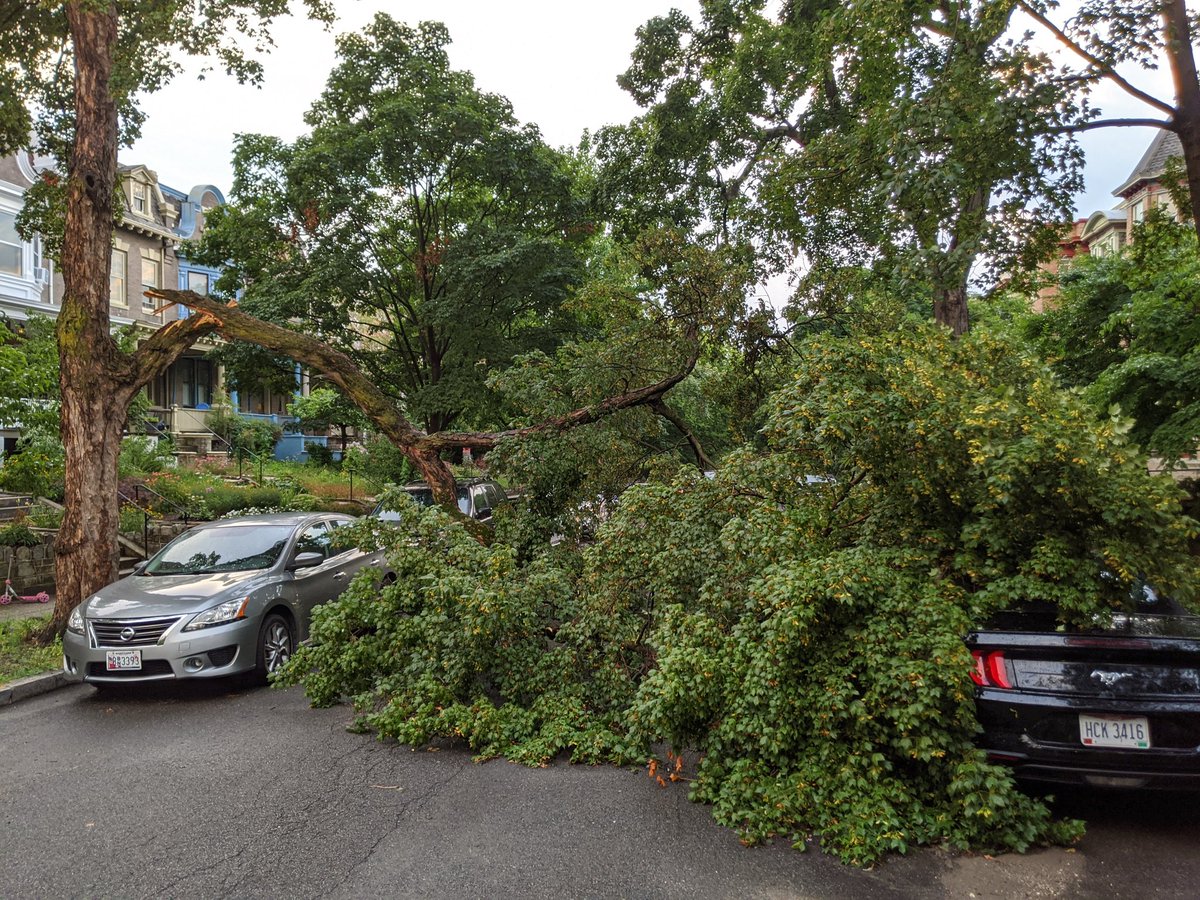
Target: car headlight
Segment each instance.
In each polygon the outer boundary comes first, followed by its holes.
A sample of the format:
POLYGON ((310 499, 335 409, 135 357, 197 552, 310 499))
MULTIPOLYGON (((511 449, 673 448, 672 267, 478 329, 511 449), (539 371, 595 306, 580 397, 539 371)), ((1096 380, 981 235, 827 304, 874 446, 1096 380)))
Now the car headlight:
POLYGON ((186 632, 193 631, 245 618, 245 611, 250 598, 246 597, 240 599, 230 600, 197 614, 182 630, 186 632))
POLYGON ((85 634, 85 625, 82 610, 82 604, 73 609, 69 616, 67 624, 67 630, 74 633, 81 635, 85 634))

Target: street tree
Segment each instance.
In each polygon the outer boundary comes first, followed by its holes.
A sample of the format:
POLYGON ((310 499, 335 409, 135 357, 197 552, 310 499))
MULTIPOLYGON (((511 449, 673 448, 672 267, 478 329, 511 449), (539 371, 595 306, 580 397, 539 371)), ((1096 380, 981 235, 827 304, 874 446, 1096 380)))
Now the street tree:
POLYGON ((211 214, 196 257, 226 268, 218 287, 256 317, 303 329, 345 352, 429 432, 465 426, 497 427, 504 416, 487 378, 522 353, 549 352, 578 329, 564 302, 583 276, 584 252, 593 229, 578 184, 576 160, 547 146, 534 126, 518 123, 506 98, 478 89, 470 73, 452 68, 446 51, 451 38, 441 23, 406 26, 381 13, 365 30, 338 38, 339 60, 305 119, 312 131, 292 143, 261 135, 241 135, 234 152, 235 177, 229 205, 211 214))
POLYGON ((914 282, 922 285, 935 319, 960 334, 968 329, 967 292, 973 274, 984 259, 998 269, 1033 257, 1052 237, 1044 224, 1068 217, 1072 192, 1078 188, 1080 155, 1065 127, 1075 112, 1048 56, 1011 28, 1011 0, 833 3, 823 0, 793 0, 780 4, 725 1, 705 4, 695 22, 677 11, 645 23, 623 85, 648 111, 631 126, 602 132, 595 140, 607 195, 626 206, 625 219, 681 217, 718 239, 753 245, 767 270, 780 270, 802 253, 812 281, 828 290, 845 270, 870 271, 902 291, 914 282))
MULTIPOLYGON (((0 152, 9 153, 29 147, 58 159, 58 171, 30 192, 30 207, 63 214, 59 223, 43 222, 65 283, 57 325, 62 441, 66 454, 65 515, 56 544, 56 604, 49 632, 62 630, 72 607, 117 576, 117 465, 123 428, 132 399, 201 335, 212 329, 201 317, 170 323, 132 352, 123 352, 110 332, 108 287, 119 145, 134 138, 142 121, 136 97, 161 87, 180 71, 183 58, 204 55, 243 81, 256 81, 262 69, 251 53, 270 46, 269 24, 289 9, 286 0, 140 3, 75 0, 65 3, 8 3, 0 13, 0 72, 0 152)), ((333 14, 326 0, 305 0, 309 14, 328 21, 333 14)))

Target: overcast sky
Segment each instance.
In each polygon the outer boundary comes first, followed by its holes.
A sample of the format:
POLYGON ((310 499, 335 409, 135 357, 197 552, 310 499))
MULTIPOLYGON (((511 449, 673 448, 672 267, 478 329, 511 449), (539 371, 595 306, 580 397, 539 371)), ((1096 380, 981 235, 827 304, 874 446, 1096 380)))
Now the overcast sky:
MULTIPOLYGON (((434 18, 447 23, 453 42, 449 49, 452 66, 472 71, 480 88, 508 97, 520 121, 537 123, 548 142, 557 146, 576 144, 583 130, 628 120, 639 110, 614 81, 627 66, 639 24, 674 7, 695 14, 697 0, 610 0, 600 3, 577 3, 566 0, 445 0, 435 4, 405 0, 384 3, 338 0, 339 20, 331 34, 303 19, 280 19, 273 31, 278 46, 265 61, 266 75, 262 88, 242 87, 219 74, 202 81, 187 73, 144 103, 148 118, 141 141, 122 153, 122 162, 141 162, 157 172, 162 182, 184 191, 197 184, 210 183, 227 192, 231 182, 230 157, 233 135, 242 132, 264 133, 292 140, 304 131, 302 115, 319 93, 334 62, 333 34, 363 27, 379 8, 408 23, 434 18)), ((1079 217, 1115 205, 1110 191, 1125 179, 1154 135, 1149 129, 1107 129, 1084 135, 1088 186, 1075 205, 1079 217)), ((1104 91, 1094 99, 1108 115, 1147 115, 1147 110, 1116 91, 1104 91)), ((1162 71, 1129 73, 1138 85, 1171 100, 1168 75, 1162 71)))

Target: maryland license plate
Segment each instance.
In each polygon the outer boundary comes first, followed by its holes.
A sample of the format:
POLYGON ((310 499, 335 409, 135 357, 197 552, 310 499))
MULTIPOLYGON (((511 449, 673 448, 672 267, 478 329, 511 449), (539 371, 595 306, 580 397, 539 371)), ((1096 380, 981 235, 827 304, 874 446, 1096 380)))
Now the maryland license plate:
POLYGON ((1086 746, 1132 749, 1149 749, 1151 745, 1148 721, 1147 717, 1129 717, 1123 716, 1079 714, 1080 742, 1086 746))
POLYGON ((112 650, 106 652, 106 671, 141 670, 142 666, 141 650, 137 649, 129 650, 112 650))

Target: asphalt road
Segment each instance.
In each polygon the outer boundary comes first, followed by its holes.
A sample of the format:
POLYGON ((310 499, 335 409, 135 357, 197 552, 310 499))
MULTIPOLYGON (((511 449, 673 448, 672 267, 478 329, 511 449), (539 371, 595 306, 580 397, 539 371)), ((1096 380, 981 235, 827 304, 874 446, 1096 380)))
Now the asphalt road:
POLYGON ((538 771, 501 762, 477 764, 460 748, 418 751, 347 732, 347 709, 311 710, 299 692, 203 685, 112 697, 80 685, 0 710, 0 897, 629 897, 646 898, 1195 896, 1200 884, 1200 798, 1137 794, 1066 797, 1062 810, 1093 820, 1089 835, 1078 848, 993 859, 927 850, 865 872, 846 868, 814 849, 800 854, 783 842, 749 850, 713 821, 707 808, 689 803, 682 785, 661 790, 641 772, 557 764, 538 771))

